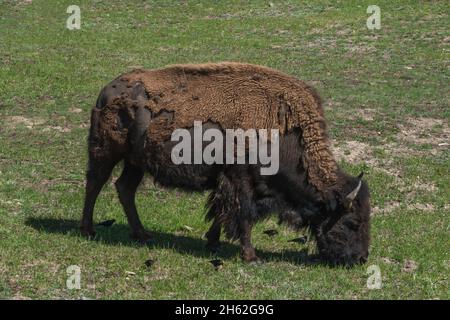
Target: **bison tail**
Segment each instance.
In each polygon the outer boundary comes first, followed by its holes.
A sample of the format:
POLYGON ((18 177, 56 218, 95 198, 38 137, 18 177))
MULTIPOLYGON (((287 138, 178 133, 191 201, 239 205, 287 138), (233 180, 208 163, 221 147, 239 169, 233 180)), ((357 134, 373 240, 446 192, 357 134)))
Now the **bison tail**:
POLYGON ((91 112, 91 123, 88 140, 89 156, 90 160, 99 161, 109 161, 113 159, 122 159, 129 150, 128 133, 132 121, 132 117, 128 113, 130 111, 119 104, 112 104, 102 107, 103 108, 94 107, 91 112))
POLYGON ((91 109, 90 126, 88 138, 89 154, 92 155, 96 154, 97 148, 98 150, 101 145, 101 141, 99 131, 100 114, 100 110, 96 107, 95 107, 91 109))

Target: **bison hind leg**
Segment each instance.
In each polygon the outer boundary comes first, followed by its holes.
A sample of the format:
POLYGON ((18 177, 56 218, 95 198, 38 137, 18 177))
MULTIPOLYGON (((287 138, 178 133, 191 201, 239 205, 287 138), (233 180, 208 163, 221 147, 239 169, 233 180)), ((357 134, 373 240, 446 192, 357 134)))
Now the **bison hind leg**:
POLYGON ((83 235, 90 238, 95 236, 95 232, 93 226, 93 213, 97 197, 104 185, 108 180, 114 167, 120 159, 118 159, 107 161, 96 161, 90 156, 86 178, 85 198, 80 230, 83 235))

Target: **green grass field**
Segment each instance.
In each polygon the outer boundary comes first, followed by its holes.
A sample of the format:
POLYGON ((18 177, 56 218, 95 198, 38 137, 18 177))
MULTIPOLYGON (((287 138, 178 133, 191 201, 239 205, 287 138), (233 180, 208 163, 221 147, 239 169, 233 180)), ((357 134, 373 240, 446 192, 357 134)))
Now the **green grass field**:
POLYGON ((0 0, 0 298, 109 299, 449 299, 450 237, 450 128, 449 70, 450 36, 448 25, 450 8, 448 1, 341 1, 338 6, 335 1, 167 1, 88 1, 0 0), (260 223, 254 230, 254 244, 266 262, 258 267, 240 262, 238 245, 226 242, 219 256, 225 265, 218 271, 208 262, 213 258, 204 248, 204 234, 208 228, 203 209, 207 194, 189 194, 154 186, 149 179, 140 187, 137 202, 144 225, 156 234, 155 244, 146 248, 129 240, 129 230, 112 183, 106 185, 97 203, 95 221, 117 219, 111 228, 97 227, 97 240, 89 241, 79 235, 78 222, 81 215, 87 154, 86 147, 90 111, 102 86, 120 74, 136 67, 155 68, 174 63, 218 61, 225 60, 263 64, 296 76, 315 86, 323 97, 336 156, 347 171, 355 175, 364 170, 371 190, 373 210, 371 252, 368 264, 348 269, 315 265, 308 256, 314 243, 298 244, 287 241, 300 235, 276 224, 276 218, 260 223), (81 9, 81 30, 66 29, 67 6, 77 3, 81 9), (381 7, 381 30, 368 30, 366 9, 371 3, 381 7), (382 289, 367 289, 367 267, 375 264, 381 269, 382 289), (72 264, 81 268, 81 289, 66 289, 67 269, 72 264), (280 234, 270 237, 262 232, 267 229, 277 229, 280 234), (150 269, 143 263, 150 258, 157 261, 150 269))

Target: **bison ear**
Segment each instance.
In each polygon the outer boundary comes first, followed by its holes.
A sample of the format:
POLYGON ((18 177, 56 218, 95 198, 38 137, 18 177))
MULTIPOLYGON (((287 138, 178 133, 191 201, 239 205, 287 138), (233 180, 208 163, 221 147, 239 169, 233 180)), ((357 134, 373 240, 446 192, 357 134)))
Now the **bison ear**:
POLYGON ((347 194, 343 200, 343 204, 346 209, 350 209, 352 206, 352 202, 356 197, 361 187, 362 183, 362 178, 364 174, 364 172, 362 172, 358 175, 357 180, 358 178, 358 183, 356 187, 348 194, 347 194))

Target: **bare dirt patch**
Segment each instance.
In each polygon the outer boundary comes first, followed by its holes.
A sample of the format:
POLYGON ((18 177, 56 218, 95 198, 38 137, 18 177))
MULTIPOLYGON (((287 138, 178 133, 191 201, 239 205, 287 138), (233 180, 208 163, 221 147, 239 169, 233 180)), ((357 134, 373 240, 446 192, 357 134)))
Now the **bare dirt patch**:
POLYGON ((401 176, 400 168, 396 168, 392 163, 391 159, 381 159, 377 158, 373 153, 373 148, 369 145, 365 143, 357 141, 347 141, 338 145, 332 145, 333 153, 339 161, 343 161, 354 164, 358 164, 363 163, 384 173, 397 178, 401 176))
POLYGON ((75 107, 70 107, 69 110, 69 112, 74 113, 81 113, 83 110, 79 108, 75 107))
POLYGON ((369 162, 373 165, 374 159, 372 152, 372 148, 369 145, 362 142, 356 141, 347 141, 338 145, 333 145, 332 147, 334 155, 336 156, 338 160, 343 160, 350 163, 354 164, 364 162, 369 162))
MULTIPOLYGON (((414 118, 410 117, 401 123, 397 124, 399 131, 395 136, 395 142, 388 142, 381 140, 379 145, 388 155, 405 157, 416 156, 437 155, 439 152, 450 149, 450 129, 448 124, 445 120, 433 118, 414 118), (422 147, 427 145, 432 149, 422 147)), ((362 143, 348 141, 343 146, 339 145, 338 149, 343 148, 342 152, 336 149, 336 155, 346 161, 354 164, 356 159, 362 159, 358 162, 366 162, 372 157, 371 153, 367 154, 366 152, 370 152, 371 147, 362 143)), ((356 111, 342 111, 345 118, 354 120, 361 119, 367 121, 375 121, 380 111, 362 106, 356 111)), ((368 133, 382 138, 382 132, 372 132, 368 133)), ((334 103, 328 103, 334 107, 334 103)))
POLYGON ((376 48, 368 44, 362 43, 356 44, 351 42, 346 45, 347 52, 345 53, 345 57, 350 58, 357 56, 365 55, 376 51, 376 48))
MULTIPOLYGON (((338 101, 334 101, 330 99, 327 103, 327 108, 339 109, 339 116, 343 118, 356 121, 361 119, 365 121, 374 121, 378 115, 380 115, 379 111, 373 108, 367 107, 364 105, 358 105, 351 109, 346 109, 342 108, 343 103, 338 101)), ((348 83, 357 84, 361 82, 356 78, 349 78, 348 83)), ((313 85, 315 85, 315 82, 307 81, 313 85)))
POLYGON ((402 157, 421 156, 425 154, 425 152, 423 151, 417 150, 410 147, 409 147, 407 143, 403 142, 391 142, 393 143, 389 143, 383 144, 383 150, 389 155, 395 156, 398 157, 402 157))
MULTIPOLYGON (((372 211, 371 216, 378 215, 382 215, 389 214, 398 209, 401 207, 401 203, 397 201, 390 201, 386 203, 385 202, 384 206, 376 206, 372 208, 372 211)), ((411 204, 408 204, 405 209, 411 211, 409 210, 413 210, 425 212, 431 212, 436 210, 435 206, 433 204, 429 203, 415 203, 411 204)))
POLYGON ((343 161, 354 164, 364 163, 375 170, 382 172, 394 178, 394 184, 389 187, 399 190, 403 195, 401 201, 390 201, 373 207, 372 211, 372 215, 384 214, 388 214, 401 208, 403 202, 409 203, 402 209, 411 210, 417 210, 426 212, 430 212, 436 210, 435 205, 428 203, 411 203, 418 195, 435 192, 439 189, 433 182, 423 180, 419 178, 415 181, 411 182, 404 179, 404 174, 401 167, 395 163, 390 155, 397 157, 400 156, 408 157, 421 153, 405 146, 399 146, 394 143, 380 146, 389 156, 385 158, 377 158, 373 152, 374 148, 368 144, 358 141, 350 141, 342 142, 337 145, 332 145, 333 152, 337 160, 343 161))
POLYGON ((366 121, 373 121, 375 117, 378 113, 375 109, 369 108, 362 108, 357 110, 357 115, 362 119, 366 121))
POLYGON ((25 5, 29 5, 32 4, 33 0, 20 0, 18 1, 17 2, 17 6, 25 5))
POLYGON ((406 200, 410 201, 416 198, 418 195, 428 193, 432 193, 437 191, 438 187, 433 183, 428 181, 424 181, 420 180, 413 183, 401 185, 398 189, 406 196, 404 196, 406 200))
POLYGON ((428 212, 434 211, 435 209, 434 205, 429 203, 423 204, 419 203, 415 203, 415 204, 408 205, 407 208, 409 210, 418 210, 428 212))
MULTIPOLYGON (((401 180, 402 176, 402 168, 395 164, 393 158, 404 157, 435 155, 444 150, 450 148, 450 130, 447 123, 443 119, 423 118, 409 118, 403 123, 397 125, 400 131, 394 138, 398 141, 387 143, 380 141, 378 146, 374 147, 362 142, 352 140, 338 143, 332 146, 333 152, 338 160, 342 160, 349 163, 356 164, 364 163, 395 178, 401 191, 407 192, 416 191, 435 191, 436 187, 428 182, 416 182, 414 185, 407 188, 401 180), (379 158, 375 156, 373 150, 380 149, 386 153, 387 157, 379 158), (424 145, 432 145, 432 150, 419 148, 424 145)), ((373 109, 359 109, 356 115, 368 121, 372 121, 376 117, 377 111, 373 109)))
POLYGON ((6 119, 5 123, 8 127, 12 128, 16 128, 18 125, 22 125, 22 124, 29 129, 31 129, 35 126, 41 125, 45 123, 45 120, 44 120, 40 118, 27 118, 23 116, 9 116, 11 117, 6 117, 6 119))
POLYGON ((450 130, 448 126, 448 123, 441 119, 429 118, 408 118, 405 123, 398 124, 399 132, 396 137, 399 142, 404 142, 417 145, 424 145, 428 144, 434 146, 430 153, 435 154, 441 150, 450 147, 450 130))
POLYGON ((400 208, 400 202, 396 201, 389 201, 391 202, 387 202, 383 207, 376 206, 372 208, 372 212, 371 215, 386 214, 391 212, 399 208, 400 208))
POLYGON ((22 125, 29 129, 34 129, 38 128, 42 129, 42 132, 57 131, 63 133, 71 132, 71 128, 67 126, 57 126, 45 125, 47 120, 37 117, 28 118, 23 116, 10 116, 5 118, 5 127, 13 130, 22 125))
POLYGON ((67 127, 55 126, 47 126, 41 130, 44 132, 55 131, 57 131, 63 133, 71 132, 71 129, 67 127))
POLYGON ((22 206, 22 201, 18 199, 5 200, 1 199, 0 200, 0 205, 10 213, 14 215, 18 214, 21 210, 22 206))

